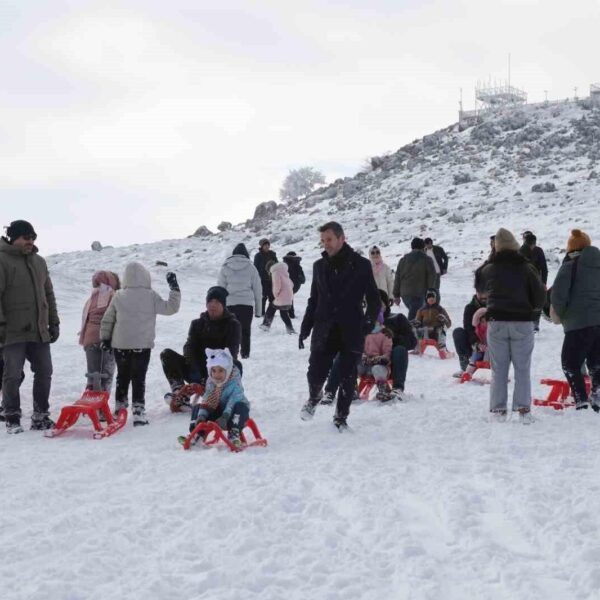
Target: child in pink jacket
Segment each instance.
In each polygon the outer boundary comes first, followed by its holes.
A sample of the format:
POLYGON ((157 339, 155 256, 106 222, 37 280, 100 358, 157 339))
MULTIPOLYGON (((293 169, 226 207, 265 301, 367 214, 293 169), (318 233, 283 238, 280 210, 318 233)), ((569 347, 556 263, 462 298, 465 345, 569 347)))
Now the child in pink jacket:
POLYGON ((96 373, 100 375, 100 380, 95 382, 93 377, 88 377, 87 389, 98 389, 110 392, 114 375, 115 365, 113 353, 100 348, 100 323, 115 293, 120 287, 119 277, 115 273, 108 271, 96 271, 92 278, 92 291, 83 309, 81 329, 79 333, 79 342, 83 347, 86 355, 88 376, 96 373))
POLYGON ((265 313, 264 321, 260 327, 263 331, 269 331, 271 325, 277 309, 286 327, 287 334, 295 334, 289 314, 293 301, 293 283, 289 277, 288 266, 285 262, 278 262, 270 261, 265 268, 270 275, 272 280, 272 291, 274 299, 269 305, 265 313))
POLYGON ((391 356, 393 343, 392 336, 388 330, 384 328, 380 322, 378 322, 371 333, 366 336, 362 358, 361 362, 358 366, 358 376, 372 375, 378 388, 377 399, 381 401, 387 401, 391 399, 391 391, 387 382, 389 377, 391 362, 391 356))
POLYGON ((475 312, 472 319, 472 324, 475 329, 478 341, 474 346, 473 352, 469 360, 469 365, 465 371, 465 372, 469 377, 476 371, 476 362, 485 360, 487 352, 487 329, 488 325, 486 315, 487 311, 487 307, 482 307, 475 312))

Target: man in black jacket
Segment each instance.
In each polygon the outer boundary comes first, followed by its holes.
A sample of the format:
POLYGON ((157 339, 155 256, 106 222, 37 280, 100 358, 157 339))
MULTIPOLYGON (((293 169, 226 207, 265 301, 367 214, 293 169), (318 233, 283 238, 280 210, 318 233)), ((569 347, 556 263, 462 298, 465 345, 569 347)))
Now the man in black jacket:
MULTIPOLYGON (((165 394, 165 401, 170 404, 180 388, 186 383, 198 383, 204 385, 208 376, 206 364, 206 348, 221 349, 228 348, 234 359, 234 363, 242 373, 242 364, 237 360, 241 339, 241 325, 234 315, 227 310, 226 305, 227 290, 220 286, 213 286, 208 290, 206 298, 206 312, 202 313, 199 318, 191 322, 186 343, 182 355, 171 349, 165 349, 160 355, 163 370, 171 388, 171 393, 165 394)), ((181 406, 189 405, 189 398, 183 397, 178 397, 178 401, 181 406)))
MULTIPOLYGON (((301 265, 302 258, 298 256, 294 251, 290 251, 284 256, 283 260, 288 266, 288 273, 293 285, 293 291, 294 295, 298 292, 300 288, 306 281, 305 275, 301 265)), ((294 305, 292 301, 292 305, 289 314, 290 318, 295 318, 294 305)))
POLYGON ((434 245, 432 239, 428 237, 424 239, 425 248, 425 252, 433 261, 436 273, 435 282, 432 287, 438 291, 438 300, 441 281, 441 277, 447 273, 449 259, 443 248, 437 245, 434 245))
POLYGON ((260 276, 262 285, 262 315, 264 315, 267 299, 271 302, 275 299, 272 292, 272 282, 271 277, 265 266, 270 262, 277 262, 277 256, 275 252, 270 249, 270 241, 266 238, 262 238, 259 243, 259 249, 254 258, 254 264, 260 276))
POLYGON ((380 298, 369 260, 361 257, 346 243, 342 226, 335 222, 328 222, 320 228, 321 245, 325 248, 321 258, 314 263, 311 290, 299 337, 299 348, 304 348, 304 340, 312 334, 308 373, 309 399, 302 408, 301 419, 308 420, 312 417, 321 398, 323 385, 331 368, 335 356, 339 353, 340 367, 340 389, 338 395, 334 424, 341 431, 347 429, 347 420, 356 382, 356 365, 362 354, 366 332, 372 330, 380 307, 380 298), (366 318, 362 306, 365 296, 367 303, 366 318))
POLYGON ((458 327, 453 330, 453 336, 454 344, 459 360, 461 370, 453 375, 459 379, 468 366, 470 357, 472 353, 474 345, 479 341, 472 323, 473 317, 475 313, 478 309, 486 306, 487 299, 484 293, 476 292, 470 302, 464 307, 463 318, 463 327, 458 327))
POLYGON ((543 284, 547 285, 548 273, 547 261, 543 249, 537 246, 537 237, 530 231, 525 231, 523 234, 523 244, 520 249, 521 254, 527 258, 536 268, 540 274, 543 284))

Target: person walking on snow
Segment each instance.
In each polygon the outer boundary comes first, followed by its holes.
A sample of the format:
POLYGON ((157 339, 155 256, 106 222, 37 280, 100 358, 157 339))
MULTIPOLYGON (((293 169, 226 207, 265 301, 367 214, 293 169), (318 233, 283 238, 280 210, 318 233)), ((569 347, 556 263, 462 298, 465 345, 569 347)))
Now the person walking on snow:
POLYGON ((170 290, 168 300, 164 300, 151 286, 151 275, 143 265, 137 262, 131 262, 126 265, 122 281, 123 287, 116 292, 101 321, 100 334, 103 350, 110 350, 114 352, 117 369, 117 376, 115 396, 115 413, 128 408, 128 392, 131 383, 132 391, 132 409, 134 426, 149 424, 145 410, 145 381, 152 348, 154 347, 157 314, 172 315, 178 312, 181 300, 181 294, 175 273, 167 272, 166 279, 170 290))
POLYGON ((265 309, 267 300, 272 302, 273 298, 271 283, 271 278, 266 268, 268 263, 272 261, 277 261, 276 253, 270 249, 270 241, 266 238, 262 238, 259 243, 259 249, 254 258, 254 264, 260 276, 262 285, 262 302, 260 316, 264 315, 266 311, 265 309))
POLYGON ((31 429, 44 430, 52 428, 55 424, 49 417, 49 399, 52 377, 52 363, 50 347, 59 337, 59 320, 54 292, 46 262, 38 253, 38 248, 34 245, 37 235, 32 225, 28 221, 18 220, 12 222, 6 229, 6 237, 0 238, 0 344, 3 354, 2 407, 8 433, 20 433, 24 430, 21 426, 20 388, 25 360, 29 361, 33 374, 33 412, 31 418, 31 429))
POLYGON ((425 249, 425 253, 432 259, 436 273, 434 285, 432 287, 438 291, 438 297, 441 283, 441 277, 447 273, 449 260, 447 255, 442 247, 437 245, 434 245, 432 239, 428 237, 424 239, 425 249))
POLYGON ((100 332, 101 321, 116 291, 120 289, 120 282, 118 277, 115 273, 108 271, 96 271, 92 278, 92 293, 84 305, 81 329, 79 333, 79 343, 84 349, 87 365, 87 389, 93 390, 97 384, 100 390, 110 391, 114 375, 115 365, 113 353, 101 347, 100 332), (91 375, 98 372, 100 379, 96 384, 91 375))
POLYGON ((487 295, 488 338, 488 349, 492 373, 490 392, 490 411, 492 420, 505 421, 507 414, 508 392, 507 388, 509 367, 513 364, 515 379, 512 409, 518 412, 523 423, 527 424, 533 421, 530 413, 531 397, 531 383, 530 374, 531 358, 534 346, 534 321, 541 310, 546 298, 545 288, 535 267, 519 253, 519 245, 512 233, 501 227, 495 235, 495 254, 479 271, 478 289, 487 295))
POLYGON ((403 256, 399 261, 396 272, 393 292, 395 304, 399 304, 401 299, 408 308, 408 320, 413 321, 417 312, 425 302, 425 296, 428 289, 433 288, 435 281, 435 271, 433 260, 424 253, 425 245, 423 240, 419 238, 414 238, 411 243, 411 251, 403 256))
POLYGON ((562 368, 569 383, 574 396, 576 409, 587 409, 590 403, 595 412, 600 412, 600 250, 591 244, 589 236, 580 230, 574 228, 568 240, 566 257, 558 272, 553 285, 551 299, 552 305, 563 326, 565 334, 561 355, 562 368), (591 393, 588 397, 582 369, 584 361, 587 365, 591 380, 591 393))
POLYGON ((286 263, 271 262, 267 268, 272 279, 272 288, 273 300, 269 305, 266 312, 264 320, 260 327, 264 331, 269 331, 274 317, 277 310, 279 310, 281 318, 285 325, 288 334, 296 334, 290 319, 289 311, 293 303, 293 284, 288 273, 288 267, 286 263))
POLYGON ((392 269, 384 262, 379 248, 375 244, 369 251, 370 259, 375 280, 378 289, 382 290, 386 293, 388 297, 392 297, 394 282, 394 277, 392 269))
POLYGON ((306 421, 312 418, 322 395, 322 389, 335 357, 339 352, 340 368, 340 388, 333 424, 341 431, 347 430, 347 419, 356 383, 356 368, 363 350, 365 333, 372 331, 380 306, 380 298, 375 282, 370 262, 365 258, 361 257, 346 243, 343 229, 338 222, 328 222, 319 228, 321 243, 324 249, 321 258, 314 263, 311 290, 299 337, 299 348, 304 349, 304 341, 312 334, 310 355, 307 376, 310 397, 301 410, 301 418, 306 421), (363 298, 367 301, 366 317, 363 311, 363 298))
MULTIPOLYGON (((284 256, 283 260, 288 266, 288 272, 293 285, 293 294, 296 295, 300 288, 306 281, 305 275, 301 263, 302 258, 297 255, 294 251, 290 251, 284 256)), ((291 319, 295 319, 295 313, 294 304, 292 304, 289 314, 291 319)))
POLYGON ((227 259, 221 268, 217 281, 218 285, 227 290, 227 309, 235 315, 241 326, 241 358, 246 359, 250 357, 251 337, 251 328, 254 309, 256 316, 262 316, 262 284, 260 276, 256 268, 250 260, 248 252, 244 244, 240 243, 235 247, 231 256, 227 259))

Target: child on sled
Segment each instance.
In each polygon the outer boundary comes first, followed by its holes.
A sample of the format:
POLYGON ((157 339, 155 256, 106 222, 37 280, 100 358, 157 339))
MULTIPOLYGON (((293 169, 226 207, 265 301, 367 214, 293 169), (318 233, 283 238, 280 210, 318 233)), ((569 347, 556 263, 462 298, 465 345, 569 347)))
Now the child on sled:
POLYGON ((437 342, 436 346, 438 350, 446 350, 446 328, 451 326, 451 321, 447 312, 439 303, 437 290, 433 289, 427 290, 425 304, 418 310, 413 323, 418 340, 431 339, 437 342))
POLYGON ((204 395, 197 404, 193 405, 190 426, 190 433, 200 422, 215 421, 223 430, 227 430, 229 439, 234 446, 241 447, 242 443, 240 436, 249 416, 250 405, 244 393, 239 369, 233 364, 233 359, 229 349, 211 349, 206 349, 208 377, 204 395))
POLYGON ((475 329, 478 341, 473 347, 473 352, 469 360, 469 364, 465 372, 469 377, 477 370, 476 362, 486 360, 487 352, 487 329, 488 325, 486 315, 487 311, 487 307, 481 307, 473 314, 472 324, 475 329))

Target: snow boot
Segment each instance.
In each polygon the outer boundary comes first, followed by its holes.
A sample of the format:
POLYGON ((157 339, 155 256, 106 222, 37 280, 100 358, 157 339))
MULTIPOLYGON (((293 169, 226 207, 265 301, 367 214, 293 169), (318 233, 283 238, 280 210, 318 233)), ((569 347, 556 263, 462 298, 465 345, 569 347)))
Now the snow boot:
POLYGON ((228 439, 236 449, 241 449, 243 444, 242 443, 240 435, 240 429, 233 427, 228 431, 228 439))
POLYGON ((507 421, 507 411, 505 410, 491 410, 490 413, 490 421, 492 422, 503 423, 507 421))
POLYGON ((335 392, 326 391, 325 392, 320 402, 321 404, 326 405, 332 405, 335 400, 335 392))
POLYGON ((6 417, 6 430, 8 434, 15 434, 22 433, 24 430, 20 423, 20 419, 17 415, 17 417, 6 417))
POLYGON ((334 425, 340 433, 342 433, 348 430, 349 428, 346 417, 342 417, 337 415, 335 415, 333 419, 333 423, 334 425))
POLYGON ((298 333, 293 328, 286 328, 287 333, 291 335, 294 335, 298 333))
POLYGON ((48 414, 44 413, 38 413, 34 412, 31 417, 31 423, 30 430, 48 430, 53 428, 55 424, 54 421, 49 418, 48 414))
POLYGON ((126 399, 124 400, 116 400, 115 402, 115 406, 114 411, 113 413, 114 417, 118 417, 118 415, 121 409, 123 409, 127 410, 128 408, 128 400, 126 399))
POLYGON ((588 400, 577 400, 575 404, 575 409, 578 410, 583 410, 583 409, 587 410, 590 404, 588 400))
POLYGON ((535 420, 532 415, 530 409, 525 408, 521 408, 518 410, 520 423, 527 425, 532 424, 535 420))
POLYGON ((133 426, 141 426, 148 425, 149 422, 146 416, 145 409, 144 405, 134 405, 132 410, 133 418, 133 426))
POLYGON ((387 383, 383 382, 377 384, 377 390, 376 399, 382 402, 389 402, 392 398, 390 389, 387 383))
POLYGON ((264 324, 259 325, 259 329, 261 329, 263 331, 268 332, 270 330, 270 326, 266 324, 262 323, 264 324))
POLYGON ((399 388, 393 388, 390 393, 391 397, 392 400, 401 401, 405 401, 407 397, 403 389, 399 388))
POLYGON ((304 421, 308 421, 312 419, 316 411, 316 405, 313 400, 309 399, 303 406, 300 413, 300 418, 304 421))
POLYGON ((590 395, 589 399, 590 405, 594 412, 599 413, 600 411, 600 391, 598 390, 594 390, 590 395))

